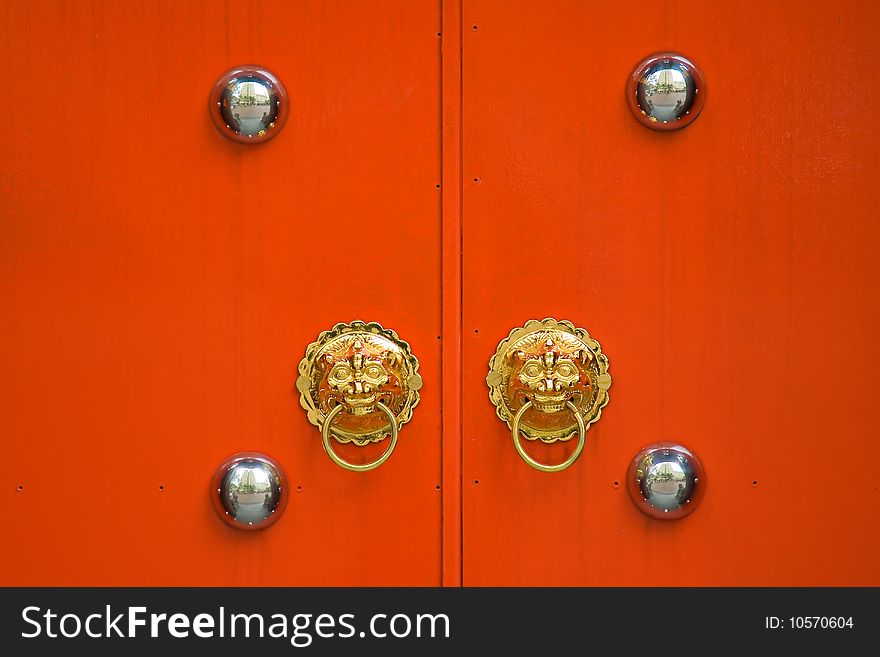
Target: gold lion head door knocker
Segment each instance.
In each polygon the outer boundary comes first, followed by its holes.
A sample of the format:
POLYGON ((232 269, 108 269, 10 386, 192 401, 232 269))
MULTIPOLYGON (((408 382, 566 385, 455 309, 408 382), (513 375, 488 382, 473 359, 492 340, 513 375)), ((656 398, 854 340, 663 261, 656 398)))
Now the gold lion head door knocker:
POLYGON ((541 321, 531 320, 523 327, 514 329, 500 344, 489 362, 488 384, 490 399, 496 407, 497 414, 511 429, 515 448, 524 461, 538 470, 552 472, 564 470, 575 462, 584 449, 588 427, 599 419, 603 407, 608 403, 611 378, 608 373, 609 363, 598 342, 590 337, 585 329, 577 328, 570 322, 548 318, 541 321), (559 465, 548 465, 535 460, 524 449, 521 439, 551 443, 570 440, 576 434, 578 442, 572 454, 559 465))
POLYGON ((408 344, 393 331, 373 322, 354 321, 349 324, 340 323, 319 335, 318 340, 308 346, 305 356, 299 364, 297 385, 301 404, 308 414, 309 421, 321 430, 324 449, 335 463, 349 471, 366 471, 378 467, 389 458, 397 443, 399 428, 411 419, 414 407, 418 404, 422 379, 418 372, 419 364, 408 344), (360 447, 386 439, 390 442, 379 458, 367 464, 353 464, 340 457, 333 449, 331 438, 340 443, 353 443, 360 447))

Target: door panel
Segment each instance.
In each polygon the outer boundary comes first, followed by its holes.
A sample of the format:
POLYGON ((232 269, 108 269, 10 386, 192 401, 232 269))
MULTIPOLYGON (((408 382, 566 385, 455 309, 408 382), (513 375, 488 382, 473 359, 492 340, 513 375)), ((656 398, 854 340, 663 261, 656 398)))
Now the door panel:
MULTIPOLYGON (((469 0, 463 4, 463 572, 465 585, 880 585, 880 567, 873 556, 880 502, 871 460, 880 426, 871 380, 878 360, 877 243, 878 147, 872 97, 880 79, 876 68, 878 9, 874 3, 600 2, 498 2, 469 0), (587 434, 587 447, 576 465, 550 475, 528 468, 515 453, 508 427, 496 417, 484 379, 489 358, 511 329, 544 317, 566 319, 588 329, 610 359, 610 404, 587 434), (659 133, 640 126, 627 109, 623 88, 635 65, 645 56, 666 49, 694 60, 706 76, 708 95, 702 116, 681 132, 659 133), (630 459, 645 443, 680 441, 700 455, 709 477, 702 506, 683 520, 664 522, 643 516, 628 499, 624 479, 630 459)), ((533 447, 534 456, 561 462, 568 452, 558 445, 533 447)))
POLYGON ((2 549, 5 585, 293 585, 440 584, 440 191, 440 9, 437 2, 321 2, 185 3, 169 1, 145 3, 3 3, 0 56, 9 74, 3 112, 6 134, 0 145, 0 287, 3 305, 0 431, 9 460, 0 478, 8 535, 2 549), (294 387, 299 359, 321 331, 356 318, 397 330, 421 361, 423 397, 392 458, 375 472, 360 476, 338 468, 324 454, 319 433, 307 420, 294 387), (207 498, 212 471, 230 454, 244 450, 263 451, 281 462, 291 482, 291 501, 279 522, 265 532, 237 532, 218 521, 207 498), (207 114, 208 93, 223 71, 244 63, 264 65, 283 80, 291 100, 291 116, 279 136, 260 146, 243 146, 219 136, 207 114))

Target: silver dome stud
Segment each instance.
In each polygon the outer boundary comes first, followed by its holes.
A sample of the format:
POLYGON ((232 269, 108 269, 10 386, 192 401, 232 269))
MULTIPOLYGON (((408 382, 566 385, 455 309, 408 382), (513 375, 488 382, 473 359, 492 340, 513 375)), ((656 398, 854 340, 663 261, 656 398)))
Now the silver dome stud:
POLYGON ((695 454, 687 448, 677 443, 654 443, 640 450, 631 462, 627 474, 627 485, 631 499, 640 510, 651 517, 670 520, 680 518, 692 512, 700 502, 706 486, 706 478, 702 464, 695 454))
POLYGON ((222 520, 232 527, 248 530, 263 529, 274 523, 284 510, 288 499, 288 485, 284 473, 279 464, 266 455, 253 452, 243 452, 232 456, 217 469, 212 482, 211 494, 214 508, 222 520))
POLYGON ((677 130, 685 127, 695 120, 700 113, 706 100, 706 86, 704 77, 696 65, 684 56, 673 53, 661 53, 647 58, 636 66, 627 84, 627 102, 634 116, 642 125, 655 130, 677 130))
POLYGON ((215 125, 221 134, 235 141, 250 144, 265 142, 277 135, 286 121, 289 111, 289 105, 286 91, 279 79, 266 69, 254 66, 245 66, 232 69, 221 76, 212 91, 210 99, 210 112, 215 125))

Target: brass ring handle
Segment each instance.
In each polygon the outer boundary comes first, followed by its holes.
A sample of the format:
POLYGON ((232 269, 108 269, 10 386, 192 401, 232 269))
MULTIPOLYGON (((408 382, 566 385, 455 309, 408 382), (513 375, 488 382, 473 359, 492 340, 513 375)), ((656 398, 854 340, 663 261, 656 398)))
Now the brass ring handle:
POLYGON ((336 454, 330 443, 330 435, 332 420, 344 409, 341 404, 334 407, 326 417, 322 427, 322 439, 324 450, 333 461, 342 468, 352 471, 359 472, 369 471, 380 466, 389 458, 396 446, 398 437, 398 422, 393 412, 383 403, 377 402, 375 406, 386 415, 390 423, 391 433, 389 446, 377 460, 361 465, 349 463, 336 454))
POLYGON ((396 332, 377 323, 357 320, 348 323, 338 323, 331 330, 321 332, 316 341, 308 345, 304 358, 299 362, 296 386, 300 393, 300 404, 306 412, 308 420, 321 431, 323 448, 334 463, 348 471, 362 472, 371 470, 383 464, 395 449, 400 428, 412 419, 414 409, 419 403, 423 379, 418 372, 419 364, 408 343, 400 338, 396 332), (331 437, 342 444, 351 442, 360 447, 385 440, 390 434, 390 440, 386 449, 377 460, 361 465, 350 463, 336 454, 330 441, 331 437), (382 411, 389 423, 377 425, 376 411, 382 411))
POLYGON ((603 353, 599 342, 590 336, 586 329, 576 327, 571 321, 546 318, 542 320, 529 320, 521 327, 512 329, 507 337, 500 341, 495 353, 489 360, 489 371, 486 377, 490 400, 495 407, 496 415, 510 428, 517 453, 530 466, 542 472, 557 472, 572 466, 585 448, 586 432, 600 417, 609 400, 608 390, 611 386, 608 357, 603 353), (563 463, 552 465, 540 463, 526 453, 521 439, 538 440, 545 444, 570 440, 576 429, 578 441, 574 451, 563 463), (566 407, 573 417, 565 414, 566 407))
POLYGON ((537 461, 527 454, 521 443, 520 434, 520 425, 521 419, 525 412, 532 407, 532 403, 529 399, 519 410, 514 417, 511 426, 512 434, 515 447, 521 458, 530 466, 540 471, 547 472, 558 472, 568 468, 576 461, 584 449, 586 437, 586 424, 582 414, 575 404, 570 401, 565 402, 567 407, 575 417, 578 427, 578 443, 573 453, 562 463, 555 465, 547 465, 537 461))

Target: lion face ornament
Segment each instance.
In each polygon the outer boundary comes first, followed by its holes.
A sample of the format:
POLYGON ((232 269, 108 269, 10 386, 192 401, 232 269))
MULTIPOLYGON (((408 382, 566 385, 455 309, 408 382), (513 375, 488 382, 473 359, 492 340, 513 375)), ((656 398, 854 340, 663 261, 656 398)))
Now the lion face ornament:
POLYGON ((512 395, 521 399, 523 404, 526 400, 531 400, 536 411, 551 414, 562 412, 569 400, 590 394, 591 385, 588 374, 582 371, 584 366, 588 366, 593 357, 586 348, 569 354, 562 352, 551 336, 540 347, 530 352, 519 350, 511 354, 514 375, 510 378, 512 395))
POLYGON ((512 331, 508 337, 500 342, 494 356, 490 359, 487 379, 490 399, 495 406, 497 415, 511 427, 515 446, 525 461, 537 469, 545 471, 558 471, 571 465, 583 449, 587 428, 599 419, 603 407, 608 403, 611 378, 608 372, 608 360, 597 341, 591 338, 585 329, 577 328, 570 322, 549 318, 540 321, 532 320, 512 331), (545 443, 569 440, 577 434, 579 440, 575 452, 562 464, 549 466, 536 461, 525 452, 520 441, 521 437, 531 441, 539 440, 545 443))
POLYGON ((349 412, 356 416, 369 415, 375 411, 377 402, 381 401, 389 406, 395 406, 394 400, 400 390, 400 382, 396 376, 392 379, 389 369, 394 372, 393 366, 399 359, 399 355, 391 351, 387 351, 380 355, 372 354, 362 340, 356 339, 343 354, 331 353, 324 354, 321 369, 325 372, 324 379, 318 389, 321 406, 328 411, 338 404, 344 404, 349 412))

